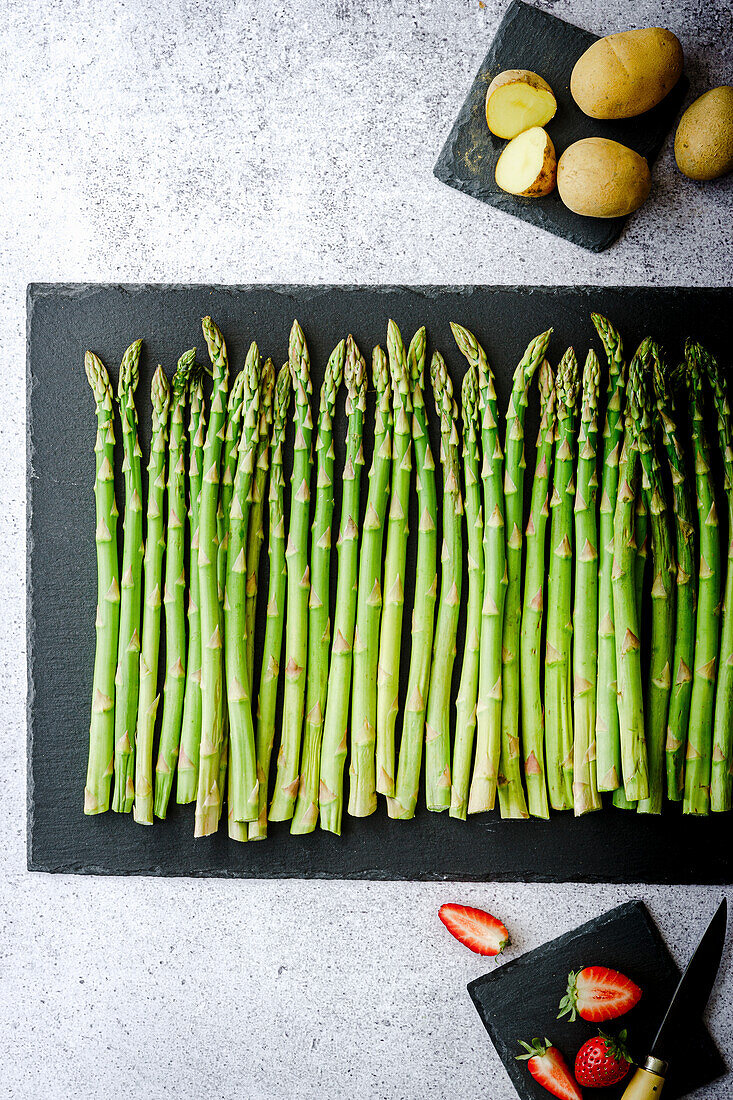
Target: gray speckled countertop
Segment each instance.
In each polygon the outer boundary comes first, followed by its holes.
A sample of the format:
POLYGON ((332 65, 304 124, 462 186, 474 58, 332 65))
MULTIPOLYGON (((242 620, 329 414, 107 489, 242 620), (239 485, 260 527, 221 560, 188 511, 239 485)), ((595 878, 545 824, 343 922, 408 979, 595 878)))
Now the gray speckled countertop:
MULTIPOLYGON (((90 281, 729 284, 733 229, 731 180, 703 188, 676 175, 669 145, 655 170, 655 193, 613 250, 595 257, 443 187, 432 176, 433 162, 506 4, 473 0, 129 0, 111 6, 107 0, 8 0, 0 53, 0 347, 0 469, 0 606, 0 1098, 208 1097, 287 1100, 291 1097, 510 1099, 514 1094, 464 990, 485 965, 449 939, 435 917, 438 904, 452 897, 492 908, 504 917, 521 952, 630 897, 645 897, 677 957, 684 960, 721 892, 720 888, 94 879, 32 875, 25 871, 24 300, 28 280, 90 281)), ((684 44, 693 92, 733 79, 730 51, 733 17, 727 0, 637 1, 545 0, 539 5, 602 34, 628 25, 665 24, 684 44)), ((713 996, 712 1029, 733 1064, 731 978, 713 996)), ((721 1100, 731 1094, 730 1079, 704 1091, 706 1100, 721 1100)))

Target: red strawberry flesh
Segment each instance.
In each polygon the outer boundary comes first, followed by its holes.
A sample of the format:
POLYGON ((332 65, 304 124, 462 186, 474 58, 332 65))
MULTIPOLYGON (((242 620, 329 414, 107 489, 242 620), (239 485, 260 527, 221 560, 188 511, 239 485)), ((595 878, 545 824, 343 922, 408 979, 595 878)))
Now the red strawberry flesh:
POLYGON ((643 991, 630 979, 621 973, 606 967, 591 966, 569 976, 568 990, 560 1005, 560 1016, 568 1014, 571 1020, 576 1019, 576 1013, 589 1022, 599 1023, 620 1017, 630 1011, 638 1002, 643 991))
POLYGON ((495 917, 481 909, 448 902, 440 907, 439 918, 451 934, 472 951, 483 956, 495 956, 502 952, 509 942, 509 935, 505 926, 495 917))
POLYGON ((559 1100, 583 1100, 581 1089, 575 1080, 561 1051, 547 1040, 534 1039, 531 1044, 520 1042, 528 1053, 518 1056, 518 1060, 527 1060, 528 1069, 534 1080, 559 1100))

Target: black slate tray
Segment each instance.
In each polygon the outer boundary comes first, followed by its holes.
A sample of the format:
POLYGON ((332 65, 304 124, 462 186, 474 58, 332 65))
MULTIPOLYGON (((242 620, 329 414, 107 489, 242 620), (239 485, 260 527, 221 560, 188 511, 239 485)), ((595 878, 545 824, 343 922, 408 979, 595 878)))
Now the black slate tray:
MULTIPOLYGON (((109 365, 115 378, 122 351, 136 336, 145 338, 139 401, 143 452, 147 454, 150 409, 146 394, 154 365, 161 361, 170 373, 181 351, 196 344, 204 351, 199 318, 210 312, 223 329, 236 370, 252 337, 279 363, 286 358, 288 332, 295 315, 302 322, 311 350, 316 391, 329 350, 350 329, 365 351, 384 338, 387 319, 393 316, 408 337, 422 322, 428 326, 430 348, 442 348, 457 386, 465 368, 448 328, 451 318, 469 326, 484 343, 495 369, 501 406, 506 407, 513 369, 529 339, 553 324, 555 331, 549 353, 555 362, 570 341, 581 355, 596 338, 589 319, 591 308, 609 315, 622 330, 630 347, 647 332, 661 339, 676 357, 688 332, 705 339, 717 353, 729 347, 732 290, 615 288, 70 286, 33 285, 28 294, 29 477, 28 484, 28 642, 29 712, 28 861, 30 869, 84 873, 348 878, 670 882, 731 882, 733 865, 730 845, 721 844, 722 819, 684 819, 674 806, 660 819, 611 809, 579 819, 557 814, 552 821, 502 821, 490 814, 463 823, 420 809, 411 823, 390 821, 383 810, 358 823, 345 816, 342 838, 321 832, 292 838, 284 825, 273 826, 268 842, 240 845, 227 839, 224 828, 216 837, 194 841, 191 807, 173 807, 168 820, 147 829, 113 813, 87 818, 82 813, 94 644, 95 570, 93 481, 95 424, 92 398, 83 372, 83 352, 92 347, 109 365)), ((532 400, 527 417, 528 469, 531 477, 538 414, 532 400)), ((343 461, 343 409, 336 420, 337 462, 343 461)), ((410 615, 405 615, 403 675, 408 671, 410 615)), ((415 536, 408 551, 414 569, 415 536)), ((432 444, 438 455, 434 416, 432 444)))
POLYGON ((573 142, 592 136, 606 137, 632 148, 646 158, 651 168, 679 111, 689 85, 684 75, 659 106, 633 119, 614 121, 590 119, 577 107, 570 93, 570 76, 576 60, 599 37, 519 0, 512 1, 440 154, 434 170, 436 177, 446 184, 594 252, 602 252, 618 239, 628 218, 601 219, 581 217, 564 206, 556 190, 542 200, 512 196, 499 189, 494 179, 497 159, 507 143, 489 132, 485 114, 486 91, 493 78, 505 69, 522 68, 537 72, 549 82, 558 103, 557 114, 546 126, 558 156, 573 142))
MULTIPOLYGON (((605 965, 625 973, 645 991, 636 1007, 623 1018, 602 1026, 613 1035, 626 1028, 632 1056, 643 1062, 681 974, 645 905, 637 900, 620 906, 566 934, 500 966, 496 971, 470 982, 468 991, 521 1100, 541 1100, 548 1095, 530 1076, 526 1063, 515 1060, 522 1051, 517 1039, 529 1042, 535 1036, 547 1037, 561 1049, 572 1068, 577 1052, 584 1042, 598 1033, 598 1028, 579 1018, 574 1022, 556 1019, 560 998, 564 994, 569 972, 591 965, 605 965)), ((726 1067, 702 1020, 689 1020, 679 1058, 671 1061, 663 1095, 670 1100, 676 1100, 726 1074, 726 1067)), ((587 1090, 600 1100, 619 1100, 631 1076, 614 1088, 587 1090)), ((700 936, 705 929, 706 913, 700 912, 700 936)))

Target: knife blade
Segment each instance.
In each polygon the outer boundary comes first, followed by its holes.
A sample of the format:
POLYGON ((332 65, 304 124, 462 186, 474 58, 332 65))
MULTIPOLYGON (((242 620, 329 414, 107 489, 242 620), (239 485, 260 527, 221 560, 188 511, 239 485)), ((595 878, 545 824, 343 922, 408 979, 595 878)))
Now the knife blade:
POLYGON ((709 999, 720 965, 725 943, 727 923, 727 900, 723 899, 685 970, 670 1001, 644 1065, 637 1070, 623 1095, 623 1100, 650 1100, 659 1096, 663 1086, 669 1058, 674 1050, 675 1040, 679 1041, 681 1025, 687 1020, 701 1016, 709 999))

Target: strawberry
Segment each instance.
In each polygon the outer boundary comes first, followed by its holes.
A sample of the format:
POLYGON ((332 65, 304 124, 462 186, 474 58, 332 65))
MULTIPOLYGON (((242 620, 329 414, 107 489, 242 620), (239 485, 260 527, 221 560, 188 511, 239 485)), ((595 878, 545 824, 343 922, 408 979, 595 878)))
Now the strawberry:
POLYGON ((616 1039, 601 1031, 598 1037, 588 1040, 580 1049, 575 1060, 575 1077, 581 1085, 594 1088, 608 1087, 617 1084, 625 1078, 631 1065, 631 1058, 626 1047, 627 1032, 623 1030, 616 1039))
POLYGON ((475 953, 486 956, 495 956, 502 952, 509 943, 509 934, 505 926, 495 917, 480 909, 453 903, 448 903, 441 906, 438 914, 441 921, 453 936, 475 953))
POLYGON ((559 1100, 582 1100, 582 1091, 572 1075, 564 1057, 557 1047, 553 1046, 547 1038, 543 1040, 534 1038, 531 1045, 520 1040, 520 1045, 528 1052, 517 1056, 517 1060, 527 1060, 528 1069, 534 1080, 559 1100))
POLYGON ((605 967, 593 966, 569 975, 567 993, 560 1003, 559 1018, 568 1014, 573 1022, 577 1014, 587 1021, 599 1023, 619 1017, 630 1011, 638 1002, 642 995, 642 990, 626 976, 614 970, 605 967))

